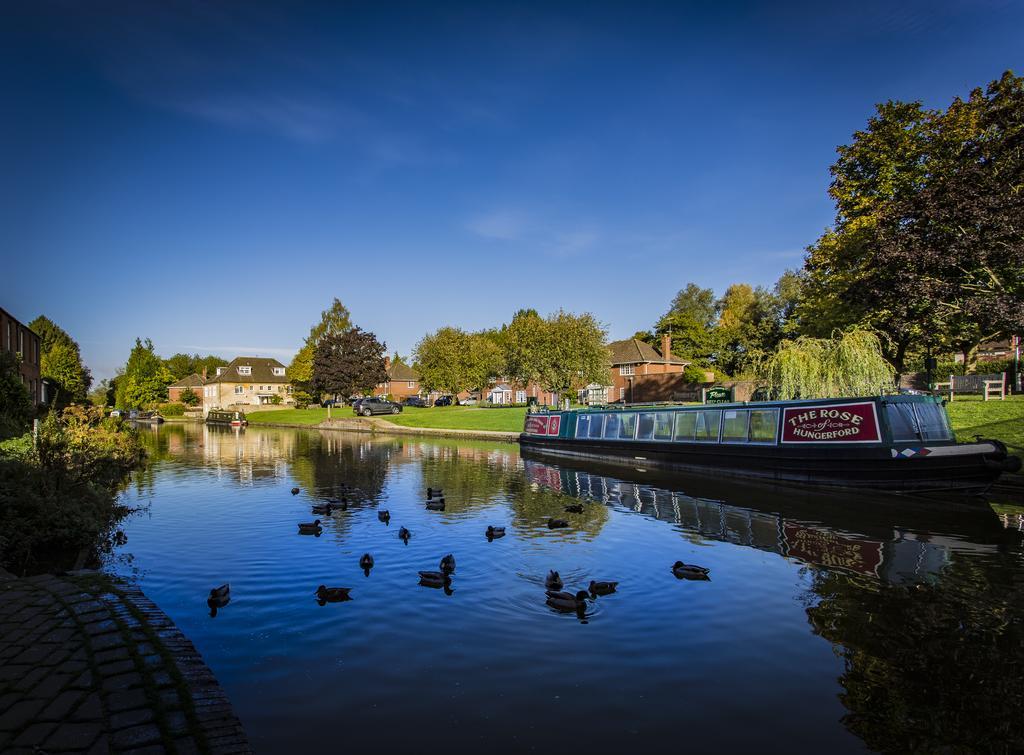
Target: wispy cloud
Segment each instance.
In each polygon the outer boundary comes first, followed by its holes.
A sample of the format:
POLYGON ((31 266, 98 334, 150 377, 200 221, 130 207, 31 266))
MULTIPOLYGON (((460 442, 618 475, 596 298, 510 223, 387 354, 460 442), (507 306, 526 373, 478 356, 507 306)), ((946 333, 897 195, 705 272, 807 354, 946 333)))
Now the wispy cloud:
POLYGON ((471 218, 463 224, 465 230, 486 240, 500 242, 521 242, 542 253, 557 257, 571 257, 588 250, 601 239, 601 233, 590 223, 552 220, 516 209, 505 208, 494 210, 471 218))

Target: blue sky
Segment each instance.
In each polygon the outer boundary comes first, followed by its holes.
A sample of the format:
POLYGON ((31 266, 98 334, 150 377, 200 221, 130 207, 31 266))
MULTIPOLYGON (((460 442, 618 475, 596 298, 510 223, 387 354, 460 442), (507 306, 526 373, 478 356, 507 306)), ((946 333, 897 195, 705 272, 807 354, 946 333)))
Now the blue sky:
POLYGON ((722 292, 732 282, 770 285, 831 222, 832 208, 826 193, 834 149, 865 123, 875 103, 892 97, 940 106, 1011 69, 1024 71, 1024 6, 1019 3, 513 3, 87 3, 41 1, 8 7, 0 33, 0 254, 0 305, 26 321, 44 312, 76 337, 96 377, 108 377, 123 363, 136 336, 150 337, 164 356, 180 351, 289 357, 335 295, 350 308, 355 322, 406 354, 424 333, 447 323, 473 329, 501 324, 519 307, 593 312, 617 339, 651 325, 689 280, 722 292))

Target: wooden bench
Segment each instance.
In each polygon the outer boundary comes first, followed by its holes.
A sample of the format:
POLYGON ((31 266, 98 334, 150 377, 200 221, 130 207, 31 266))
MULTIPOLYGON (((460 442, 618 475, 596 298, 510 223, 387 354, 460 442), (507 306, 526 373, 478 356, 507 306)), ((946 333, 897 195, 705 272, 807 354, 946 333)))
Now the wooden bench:
POLYGON ((939 392, 948 392, 950 402, 954 399, 955 394, 981 394, 984 400, 995 399, 1004 400, 1006 393, 1005 373, 992 374, 950 375, 949 381, 934 383, 934 389, 939 392))

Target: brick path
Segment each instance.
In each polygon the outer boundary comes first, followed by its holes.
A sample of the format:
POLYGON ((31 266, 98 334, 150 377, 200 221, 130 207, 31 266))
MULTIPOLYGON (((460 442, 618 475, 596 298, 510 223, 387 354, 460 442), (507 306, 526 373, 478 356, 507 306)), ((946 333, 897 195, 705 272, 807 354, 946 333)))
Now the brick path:
POLYGON ((202 753, 244 753, 252 750, 225 694, 193 646, 160 610, 135 587, 96 576, 54 577, 49 575, 20 579, 0 570, 0 750, 4 753, 77 752, 202 753))

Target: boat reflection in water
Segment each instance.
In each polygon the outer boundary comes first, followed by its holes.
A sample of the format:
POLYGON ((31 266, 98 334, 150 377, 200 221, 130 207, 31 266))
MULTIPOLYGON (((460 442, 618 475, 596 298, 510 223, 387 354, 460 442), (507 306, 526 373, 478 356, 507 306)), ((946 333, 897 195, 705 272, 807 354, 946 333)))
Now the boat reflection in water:
POLYGON ((829 641, 844 664, 839 699, 848 711, 841 722, 871 749, 884 752, 948 751, 1009 752, 1024 748, 1024 735, 1016 722, 1024 705, 1024 604, 1022 542, 1024 506, 996 505, 980 510, 969 505, 913 505, 912 500, 867 500, 695 478, 659 476, 640 470, 577 468, 526 460, 526 474, 533 487, 554 489, 572 497, 600 501, 674 523, 694 537, 747 546, 808 564, 808 587, 802 597, 811 631, 829 641))

